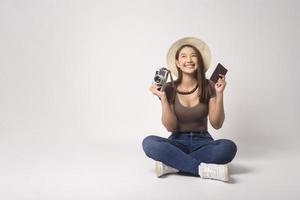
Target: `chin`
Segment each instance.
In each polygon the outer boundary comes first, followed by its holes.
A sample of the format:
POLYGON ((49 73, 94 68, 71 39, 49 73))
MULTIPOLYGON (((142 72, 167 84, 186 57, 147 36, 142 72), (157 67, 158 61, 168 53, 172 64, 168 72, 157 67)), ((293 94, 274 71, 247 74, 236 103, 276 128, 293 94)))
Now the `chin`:
POLYGON ((194 72, 183 72, 183 74, 191 76, 193 75, 193 77, 196 73, 196 71, 194 72))
POLYGON ((197 69, 189 69, 182 71, 187 74, 192 74, 196 73, 197 69))

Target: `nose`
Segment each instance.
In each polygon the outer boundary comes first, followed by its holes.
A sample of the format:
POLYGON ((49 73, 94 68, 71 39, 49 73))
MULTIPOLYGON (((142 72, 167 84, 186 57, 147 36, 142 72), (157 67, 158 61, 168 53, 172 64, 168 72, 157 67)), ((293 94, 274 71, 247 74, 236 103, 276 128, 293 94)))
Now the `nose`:
POLYGON ((189 55, 187 58, 188 63, 189 62, 193 61, 192 60, 192 59, 189 55))

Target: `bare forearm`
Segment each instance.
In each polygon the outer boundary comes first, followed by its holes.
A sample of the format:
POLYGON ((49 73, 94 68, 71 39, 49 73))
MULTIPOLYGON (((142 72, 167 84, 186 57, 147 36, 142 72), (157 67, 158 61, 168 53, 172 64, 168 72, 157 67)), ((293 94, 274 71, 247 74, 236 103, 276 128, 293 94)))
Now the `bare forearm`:
POLYGON ((211 119, 211 121, 215 128, 217 128, 217 129, 222 127, 225 117, 224 107, 223 98, 223 93, 219 94, 217 94, 216 99, 216 100, 212 114, 211 119))
POLYGON ((170 131, 175 130, 177 126, 177 119, 175 115, 171 109, 170 105, 167 100, 168 99, 161 99, 162 113, 162 122, 163 124, 169 132, 170 131))

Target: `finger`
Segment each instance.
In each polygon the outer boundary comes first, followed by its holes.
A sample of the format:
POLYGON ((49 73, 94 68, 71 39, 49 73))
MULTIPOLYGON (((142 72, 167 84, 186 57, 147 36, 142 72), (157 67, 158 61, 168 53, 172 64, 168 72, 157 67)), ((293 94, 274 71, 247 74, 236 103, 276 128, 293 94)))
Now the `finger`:
POLYGON ((153 84, 150 86, 154 87, 158 85, 156 83, 151 83, 153 84))
POLYGON ((155 94, 158 90, 157 86, 151 86, 149 89, 151 92, 155 94))
POLYGON ((155 87, 154 86, 150 86, 149 89, 152 93, 155 89, 155 87))
POLYGON ((218 85, 219 83, 219 85, 225 82, 220 78, 219 78, 217 82, 218 85))
POLYGON ((221 74, 219 74, 220 79, 225 80, 225 75, 221 74))
POLYGON ((157 89, 159 86, 155 84, 153 84, 152 87, 153 89, 157 89))
POLYGON ((220 81, 222 80, 219 81, 216 83, 218 88, 219 87, 220 87, 226 84, 225 81, 220 81))

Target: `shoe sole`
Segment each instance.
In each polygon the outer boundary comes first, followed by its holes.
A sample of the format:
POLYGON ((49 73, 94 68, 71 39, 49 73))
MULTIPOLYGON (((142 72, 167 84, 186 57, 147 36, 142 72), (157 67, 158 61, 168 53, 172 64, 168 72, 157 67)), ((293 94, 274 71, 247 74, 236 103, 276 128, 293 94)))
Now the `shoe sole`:
POLYGON ((223 166, 225 167, 225 179, 222 181, 227 182, 229 181, 228 167, 228 165, 223 166))
POLYGON ((158 161, 156 161, 155 165, 155 169, 156 175, 157 177, 161 177, 162 175, 162 164, 158 161))

